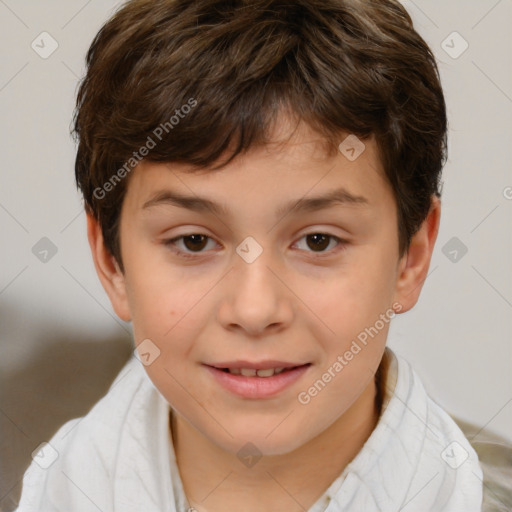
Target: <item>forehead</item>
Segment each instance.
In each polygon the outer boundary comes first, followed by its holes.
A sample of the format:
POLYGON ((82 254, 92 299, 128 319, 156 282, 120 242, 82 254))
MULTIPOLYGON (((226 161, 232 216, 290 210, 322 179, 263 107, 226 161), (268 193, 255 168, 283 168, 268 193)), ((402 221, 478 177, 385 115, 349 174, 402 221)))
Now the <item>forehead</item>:
MULTIPOLYGON (((197 168, 189 164, 141 162, 133 172, 125 201, 133 207, 142 208, 157 197, 173 191, 189 197, 200 196, 222 204, 243 207, 253 200, 263 201, 262 206, 271 202, 280 204, 289 203, 298 198, 323 194, 329 191, 344 189, 346 198, 354 197, 367 198, 367 202, 374 203, 386 197, 391 192, 382 168, 376 143, 373 136, 363 141, 347 133, 340 132, 338 141, 329 140, 304 123, 292 123, 289 118, 282 117, 274 125, 266 143, 238 155, 228 164, 219 168, 197 168), (355 148, 344 153, 346 140, 355 148)), ((346 204, 358 202, 348 200, 346 204)))

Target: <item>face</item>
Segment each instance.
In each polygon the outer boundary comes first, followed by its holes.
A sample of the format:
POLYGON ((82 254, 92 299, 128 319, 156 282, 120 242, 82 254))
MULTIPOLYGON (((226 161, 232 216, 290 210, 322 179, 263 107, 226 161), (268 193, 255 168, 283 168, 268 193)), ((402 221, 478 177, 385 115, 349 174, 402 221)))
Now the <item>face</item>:
MULTIPOLYGON (((303 125, 288 142, 255 149, 219 170, 190 173, 190 166, 143 162, 132 174, 122 209, 120 231, 126 315, 132 318, 136 345, 143 344, 149 377, 180 416, 216 445, 234 454, 249 441, 265 455, 288 453, 319 435, 341 417, 366 389, 378 367, 384 348, 394 302, 396 307, 399 263, 396 207, 391 188, 385 180, 374 140, 365 140, 365 150, 352 162, 341 153, 326 156, 320 136, 303 125)), ((273 140, 287 139, 286 126, 283 122, 273 140)))

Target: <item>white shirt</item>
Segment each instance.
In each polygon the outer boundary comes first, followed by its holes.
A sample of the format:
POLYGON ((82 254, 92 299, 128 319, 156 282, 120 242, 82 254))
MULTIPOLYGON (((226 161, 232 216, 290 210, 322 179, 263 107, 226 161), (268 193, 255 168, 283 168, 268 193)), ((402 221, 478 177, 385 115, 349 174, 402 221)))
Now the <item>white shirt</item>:
MULTIPOLYGON (((25 473, 18 512, 186 512, 189 508, 176 463, 169 422, 170 406, 150 381, 141 363, 133 357, 121 371, 106 394, 85 417, 71 420, 60 428, 25 473)), ((387 349, 385 358, 388 367, 383 410, 376 427, 359 453, 308 512, 480 512, 482 500, 482 474, 477 455, 457 425, 426 393, 417 375, 407 362, 387 349)))

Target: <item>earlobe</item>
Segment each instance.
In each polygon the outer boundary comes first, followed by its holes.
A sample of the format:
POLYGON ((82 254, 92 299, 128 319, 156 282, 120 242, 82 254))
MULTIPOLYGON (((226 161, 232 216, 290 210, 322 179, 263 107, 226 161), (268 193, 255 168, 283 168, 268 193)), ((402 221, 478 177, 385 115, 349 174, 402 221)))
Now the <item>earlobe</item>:
POLYGON ((96 271, 102 285, 110 299, 113 309, 120 318, 125 321, 130 321, 131 317, 127 297, 125 277, 118 264, 118 263, 105 246, 101 228, 97 220, 91 214, 87 213, 87 230, 88 238, 96 271))
POLYGON ((395 295, 395 301, 400 303, 402 307, 401 312, 405 312, 411 309, 416 303, 428 273, 431 259, 440 224, 441 205, 440 200, 437 196, 433 196, 431 200, 431 206, 427 217, 413 237, 407 252, 400 261, 398 267, 395 295))

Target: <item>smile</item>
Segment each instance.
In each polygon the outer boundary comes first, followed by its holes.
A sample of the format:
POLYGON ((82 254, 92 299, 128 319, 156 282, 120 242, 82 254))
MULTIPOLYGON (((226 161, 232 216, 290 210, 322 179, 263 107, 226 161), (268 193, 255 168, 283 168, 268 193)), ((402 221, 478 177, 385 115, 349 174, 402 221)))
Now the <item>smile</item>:
POLYGON ((271 398, 282 392, 300 379, 308 370, 312 363, 287 366, 275 366, 269 367, 266 363, 267 368, 249 367, 245 365, 236 366, 234 363, 229 368, 222 365, 216 366, 204 365, 213 377, 215 382, 220 385, 223 389, 231 393, 244 398, 255 399, 271 398))
POLYGON ((221 370, 227 372, 233 375, 241 375, 245 377, 264 377, 262 378, 271 377, 274 375, 282 373, 284 371, 289 371, 290 368, 277 367, 279 368, 262 369, 242 368, 225 368, 221 370))

